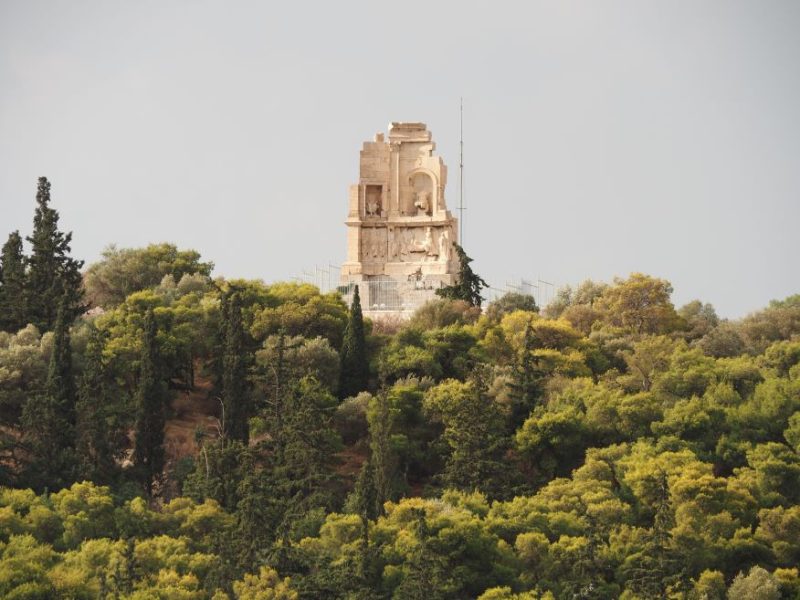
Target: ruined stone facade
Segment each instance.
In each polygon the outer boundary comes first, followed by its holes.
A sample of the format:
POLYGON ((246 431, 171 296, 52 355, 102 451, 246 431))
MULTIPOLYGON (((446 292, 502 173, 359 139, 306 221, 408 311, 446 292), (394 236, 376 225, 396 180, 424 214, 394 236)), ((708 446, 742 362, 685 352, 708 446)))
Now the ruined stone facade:
POLYGON ((347 226, 347 259, 341 270, 342 284, 350 290, 354 284, 359 284, 364 311, 409 311, 435 296, 435 288, 452 284, 459 265, 453 247, 457 233, 456 220, 447 209, 445 199, 447 170, 440 156, 434 155, 435 145, 424 123, 392 122, 387 141, 382 133, 376 134, 374 141, 364 143, 360 155, 360 171, 358 183, 350 187, 347 226))

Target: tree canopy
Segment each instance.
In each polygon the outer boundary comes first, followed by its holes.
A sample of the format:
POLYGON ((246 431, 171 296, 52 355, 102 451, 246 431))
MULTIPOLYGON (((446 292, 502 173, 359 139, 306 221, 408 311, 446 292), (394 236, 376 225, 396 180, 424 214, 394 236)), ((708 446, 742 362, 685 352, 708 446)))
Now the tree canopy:
POLYGON ((481 280, 475 279, 457 296, 436 299, 393 328, 373 326, 361 312, 357 293, 349 309, 338 293, 324 293, 306 284, 210 279, 211 263, 170 245, 111 252, 87 276, 87 290, 103 310, 77 311, 75 290, 58 278, 79 264, 68 256, 70 237, 60 231, 43 181, 34 235, 39 249, 27 256, 21 234, 12 233, 3 249, 0 276, 0 594, 4 598, 204 599, 285 598, 601 599, 798 598, 800 590, 800 296, 791 296, 737 321, 721 319, 710 304, 697 300, 676 309, 668 281, 640 273, 606 283, 589 281, 563 290, 541 311, 530 296, 510 295, 480 309, 481 280), (51 319, 30 297, 33 289, 59 293, 51 319))

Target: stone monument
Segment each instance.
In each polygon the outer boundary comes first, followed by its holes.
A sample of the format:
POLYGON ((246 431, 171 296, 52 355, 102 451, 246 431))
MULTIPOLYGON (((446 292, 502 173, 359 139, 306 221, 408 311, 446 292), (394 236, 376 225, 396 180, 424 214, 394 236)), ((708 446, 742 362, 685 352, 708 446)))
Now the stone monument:
POLYGON ((347 259, 340 270, 345 296, 350 294, 355 284, 359 285, 363 308, 366 313, 408 313, 435 296, 435 290, 442 286, 453 284, 459 263, 453 248, 457 233, 456 220, 447 209, 445 201, 447 170, 440 156, 434 155, 435 145, 425 123, 393 122, 390 126, 387 142, 383 133, 377 133, 373 142, 365 142, 360 153, 360 170, 358 183, 350 187, 347 226, 347 259))

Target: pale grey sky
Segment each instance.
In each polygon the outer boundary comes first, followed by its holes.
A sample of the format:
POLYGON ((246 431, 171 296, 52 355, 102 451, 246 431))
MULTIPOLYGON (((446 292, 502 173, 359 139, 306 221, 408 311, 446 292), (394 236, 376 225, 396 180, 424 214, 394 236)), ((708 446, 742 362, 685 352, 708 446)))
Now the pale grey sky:
POLYGON ((48 175, 64 229, 74 230, 74 254, 91 263, 110 242, 124 247, 168 240, 200 251, 222 275, 282 280, 344 257, 347 186, 356 181, 360 144, 393 120, 426 121, 450 170, 449 207, 458 204, 458 96, 465 102, 465 246, 479 272, 494 286, 522 277, 570 284, 640 271, 671 280, 677 305, 697 297, 714 304, 721 316, 736 317, 800 290, 798 227, 800 223, 800 1, 786 1, 412 2, 65 1, 1 0, 0 5, 0 237, 15 229, 30 232, 37 176, 48 175))

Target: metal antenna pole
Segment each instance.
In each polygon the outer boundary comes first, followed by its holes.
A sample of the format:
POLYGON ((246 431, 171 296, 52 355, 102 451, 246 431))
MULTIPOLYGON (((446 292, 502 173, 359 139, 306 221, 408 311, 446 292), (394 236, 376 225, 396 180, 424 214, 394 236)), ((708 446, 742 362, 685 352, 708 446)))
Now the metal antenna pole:
POLYGON ((463 229, 464 223, 463 188, 463 174, 464 168, 463 149, 464 145, 463 140, 463 96, 460 99, 460 161, 459 166, 460 170, 459 203, 459 243, 463 248, 464 242, 463 229))

